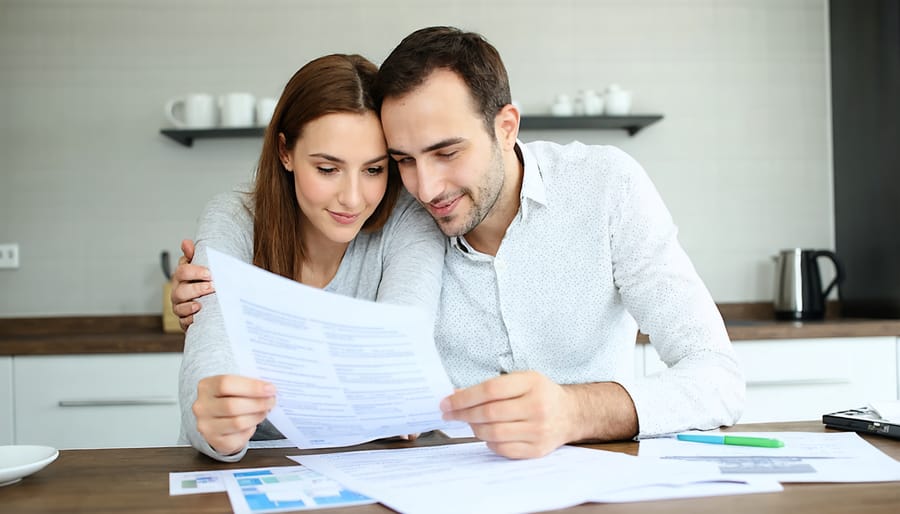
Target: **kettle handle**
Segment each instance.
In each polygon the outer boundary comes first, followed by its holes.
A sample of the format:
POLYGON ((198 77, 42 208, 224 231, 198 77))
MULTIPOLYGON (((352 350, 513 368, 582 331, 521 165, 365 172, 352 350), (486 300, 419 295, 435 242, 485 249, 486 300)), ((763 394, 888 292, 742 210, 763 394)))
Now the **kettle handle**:
POLYGON ((844 272, 843 268, 834 252, 826 250, 818 250, 812 255, 816 261, 820 257, 826 257, 831 260, 835 267, 835 276, 831 283, 826 287, 822 294, 823 299, 826 298, 833 288, 841 283, 844 278, 844 272))

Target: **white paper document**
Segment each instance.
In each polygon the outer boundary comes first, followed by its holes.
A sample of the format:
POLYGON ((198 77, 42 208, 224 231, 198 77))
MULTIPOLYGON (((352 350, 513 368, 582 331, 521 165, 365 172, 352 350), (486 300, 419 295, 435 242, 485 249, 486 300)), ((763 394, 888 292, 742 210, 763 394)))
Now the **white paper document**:
POLYGON ((273 274, 210 249, 209 264, 230 342, 241 374, 269 381, 277 387, 277 405, 267 417, 286 437, 303 449, 353 445, 379 438, 418 433, 460 425, 442 421, 439 401, 454 391, 433 344, 433 315, 413 307, 376 303, 325 292, 273 274))
POLYGON ((690 463, 639 458, 620 453, 570 446, 565 446, 540 459, 511 460, 493 453, 483 442, 429 447, 294 456, 290 458, 404 514, 435 514, 467 512, 520 513, 559 509, 591 501, 633 501, 719 494, 733 494, 782 491, 782 487, 776 481, 757 478, 747 481, 723 479, 716 468, 708 463, 690 463))
POLYGON ((169 492, 170 496, 208 493, 220 492, 224 492, 225 488, 223 476, 223 471, 213 470, 215 471, 181 472, 171 472, 169 475, 169 492))
POLYGON ((717 464, 722 476, 740 479, 751 477, 769 477, 784 483, 809 482, 872 482, 900 480, 900 464, 854 433, 820 433, 790 432, 738 433, 728 432, 726 435, 774 438, 785 442, 782 448, 766 448, 687 442, 670 438, 644 439, 639 443, 639 456, 650 457, 687 462, 705 462, 717 464))
POLYGON ((340 484, 309 469, 301 466, 279 467, 222 471, 225 488, 235 514, 260 514, 278 512, 289 512, 308 509, 318 509, 330 507, 343 507, 376 503, 375 500, 345 488, 340 484))
POLYGON ((869 407, 877 413, 883 420, 896 424, 900 424, 900 400, 883 400, 881 401, 873 401, 869 403, 869 407))
POLYGON ((333 480, 303 466, 279 466, 266 468, 252 468, 187 472, 173 472, 169 474, 170 496, 205 493, 227 492, 235 513, 255 514, 369 504, 375 503, 375 500, 349 490, 333 480))

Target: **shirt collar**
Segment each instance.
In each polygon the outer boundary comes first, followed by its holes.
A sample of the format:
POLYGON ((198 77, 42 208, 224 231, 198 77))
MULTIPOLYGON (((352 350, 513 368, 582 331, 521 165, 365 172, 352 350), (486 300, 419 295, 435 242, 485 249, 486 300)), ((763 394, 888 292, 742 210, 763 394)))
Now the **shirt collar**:
MULTIPOLYGON (((523 165, 524 169, 520 194, 520 207, 522 219, 527 219, 530 202, 532 201, 540 205, 547 205, 545 186, 538 164, 537 160, 525 144, 517 139, 515 150, 518 159, 523 165)), ((469 247, 463 236, 449 237, 450 246, 472 257, 476 252, 469 247)))
POLYGON ((523 219, 527 218, 529 206, 530 202, 525 200, 529 200, 541 205, 547 206, 546 190, 541 172, 536 158, 526 145, 517 139, 516 150, 517 155, 523 164, 524 170, 520 195, 520 207, 523 219))

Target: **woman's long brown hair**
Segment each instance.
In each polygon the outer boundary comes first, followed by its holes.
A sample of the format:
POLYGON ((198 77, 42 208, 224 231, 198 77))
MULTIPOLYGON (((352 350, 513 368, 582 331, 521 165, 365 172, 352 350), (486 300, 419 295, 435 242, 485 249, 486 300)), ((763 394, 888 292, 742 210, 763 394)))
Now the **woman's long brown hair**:
MULTIPOLYGON (((285 169, 279 155, 279 134, 284 134, 286 150, 292 151, 306 124, 324 115, 334 113, 377 113, 372 92, 377 70, 375 65, 359 55, 334 54, 315 59, 298 70, 288 82, 278 102, 271 121, 266 130, 253 191, 253 264, 285 277, 299 281, 306 250, 300 234, 300 226, 306 222, 297 202, 292 174, 285 169)), ((395 163, 390 161, 388 169, 388 182, 384 197, 374 212, 364 223, 363 230, 372 231, 381 229, 394 207, 401 185, 395 163)))

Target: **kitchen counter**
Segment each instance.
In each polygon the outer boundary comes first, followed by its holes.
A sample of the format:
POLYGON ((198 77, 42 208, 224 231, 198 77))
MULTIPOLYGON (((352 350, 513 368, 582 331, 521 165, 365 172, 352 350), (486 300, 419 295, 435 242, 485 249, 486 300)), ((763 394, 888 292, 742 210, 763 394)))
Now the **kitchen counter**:
POLYGON ((782 321, 738 320, 726 321, 726 328, 732 341, 737 342, 745 340, 788 339, 838 337, 859 337, 900 336, 900 320, 852 319, 827 319, 823 321, 796 322, 782 321))
MULTIPOLYGON (((791 339, 806 339, 836 337, 869 337, 892 336, 900 337, 900 320, 870 319, 827 319, 823 321, 796 322, 767 320, 726 320, 726 328, 732 342, 737 343, 748 340, 791 339)), ((637 339, 638 343, 649 343, 649 337, 640 332, 637 339)))
POLYGON ((0 319, 0 355, 51 355, 74 354, 182 352, 185 337, 180 333, 165 333, 162 329, 161 315, 131 316, 98 316, 23 318, 10 318, 0 319))
MULTIPOLYGON (((185 337, 179 333, 163 333, 160 315, 119 316, 52 317, 38 318, 0 318, 0 355, 50 355, 73 354, 182 352, 185 337)), ((730 337, 735 343, 745 340, 824 338, 831 337, 857 337, 900 336, 900 319, 844 319, 836 316, 837 305, 829 305, 829 313, 824 321, 802 322, 775 321, 770 302, 719 304, 730 337)), ((647 335, 638 334, 637 343, 649 343, 647 335)))
MULTIPOLYGON (((809 339, 835 337, 870 337, 893 336, 900 337, 900 319, 877 319, 843 318, 839 317, 840 305, 836 302, 829 302, 824 320, 799 322, 793 321, 779 321, 775 320, 772 302, 751 302, 749 303, 723 303, 717 305, 723 317, 730 340, 737 343, 748 340, 793 339, 809 339)), ((638 336, 638 343, 649 343, 649 338, 641 332, 638 336)))

